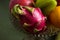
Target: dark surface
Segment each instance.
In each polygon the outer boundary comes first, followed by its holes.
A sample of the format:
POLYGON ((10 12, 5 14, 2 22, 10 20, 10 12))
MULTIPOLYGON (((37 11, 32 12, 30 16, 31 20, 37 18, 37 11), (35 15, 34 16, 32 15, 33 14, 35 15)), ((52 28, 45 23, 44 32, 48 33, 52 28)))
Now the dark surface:
MULTIPOLYGON (((27 34, 22 31, 17 30, 11 22, 12 21, 8 18, 10 17, 9 12, 9 6, 8 8, 9 4, 9 0, 0 0, 0 40, 22 40, 29 35, 27 35, 27 34)), ((54 40, 55 36, 54 36, 48 39, 49 40, 50 39, 50 40, 54 40), (51 38, 52 38, 53 39, 51 39, 51 38)))
POLYGON ((22 40, 25 36, 25 35, 21 30, 20 32, 14 28, 14 26, 11 22, 9 18, 10 14, 9 16, 9 7, 8 9, 9 4, 9 0, 0 0, 0 40, 22 40))

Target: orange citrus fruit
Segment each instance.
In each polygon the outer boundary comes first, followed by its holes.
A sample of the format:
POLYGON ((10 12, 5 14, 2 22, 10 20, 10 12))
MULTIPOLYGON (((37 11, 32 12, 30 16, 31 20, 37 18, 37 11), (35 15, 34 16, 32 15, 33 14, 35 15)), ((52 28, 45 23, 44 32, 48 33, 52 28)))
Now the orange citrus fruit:
POLYGON ((49 16, 50 22, 56 26, 60 28, 60 6, 57 6, 56 8, 52 10, 49 16))

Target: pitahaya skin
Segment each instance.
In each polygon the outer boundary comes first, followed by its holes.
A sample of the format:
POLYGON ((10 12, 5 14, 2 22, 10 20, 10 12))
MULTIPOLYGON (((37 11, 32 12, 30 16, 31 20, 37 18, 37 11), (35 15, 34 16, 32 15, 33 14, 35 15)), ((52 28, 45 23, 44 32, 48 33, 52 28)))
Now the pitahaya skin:
MULTIPOLYGON (((32 33, 33 32, 34 33, 34 32, 42 31, 46 27, 46 23, 45 22, 47 21, 45 19, 46 17, 42 13, 41 11, 40 8, 34 8, 34 9, 32 9, 32 12, 30 13, 30 12, 28 13, 28 10, 24 12, 26 12, 26 15, 25 15, 26 19, 25 19, 26 21, 25 21, 26 23, 29 24, 30 26, 27 27, 27 26, 25 30, 27 30, 27 31, 32 33), (27 20, 27 19, 29 19, 27 20)), ((21 20, 22 23, 22 20, 21 20)), ((23 17, 24 18, 24 17, 23 17)), ((24 19, 23 20, 24 20, 24 19)), ((24 23, 24 22, 23 23, 24 23)))
POLYGON ((37 22, 34 30, 39 31, 41 31, 46 25, 45 21, 46 22, 45 18, 46 20, 46 18, 42 13, 41 9, 39 8, 34 8, 34 11, 32 11, 33 18, 36 20, 37 20, 37 22))
POLYGON ((31 6, 33 2, 33 0, 10 0, 9 7, 10 9, 13 8, 14 5, 17 4, 24 6, 31 6))
MULTIPOLYGON (((45 28, 46 24, 45 22, 47 21, 45 20, 46 18, 42 13, 41 9, 40 8, 36 8, 27 6, 22 6, 19 4, 17 4, 13 6, 14 7, 10 9, 11 11, 11 13, 15 14, 19 14, 17 15, 19 18, 19 22, 22 26, 22 28, 24 28, 27 32, 34 33, 41 31, 45 28), (16 7, 16 5, 17 5, 17 6, 16 7), (14 9, 14 10, 13 11, 13 9, 14 9), (15 9, 16 9, 16 10, 15 11, 15 9)), ((16 16, 15 15, 15 17, 16 17, 16 16)), ((17 19, 18 19, 18 18, 17 17, 17 19)))

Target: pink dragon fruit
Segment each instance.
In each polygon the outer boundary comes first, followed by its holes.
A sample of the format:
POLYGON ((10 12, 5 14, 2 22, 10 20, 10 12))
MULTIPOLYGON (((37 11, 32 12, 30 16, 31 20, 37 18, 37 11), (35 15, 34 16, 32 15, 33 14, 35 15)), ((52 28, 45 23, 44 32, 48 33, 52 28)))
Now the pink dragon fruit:
POLYGON ((42 13, 40 9, 41 8, 37 8, 26 6, 22 6, 18 4, 17 4, 11 9, 11 13, 15 14, 15 16, 18 20, 19 17, 20 23, 25 30, 31 33, 35 33, 41 31, 45 28, 46 24, 45 22, 47 21, 45 20, 46 18, 42 13), (18 18, 16 16, 17 14, 18 18))
POLYGON ((24 6, 31 6, 33 2, 33 0, 10 0, 9 7, 10 8, 11 8, 16 4, 18 4, 24 6))

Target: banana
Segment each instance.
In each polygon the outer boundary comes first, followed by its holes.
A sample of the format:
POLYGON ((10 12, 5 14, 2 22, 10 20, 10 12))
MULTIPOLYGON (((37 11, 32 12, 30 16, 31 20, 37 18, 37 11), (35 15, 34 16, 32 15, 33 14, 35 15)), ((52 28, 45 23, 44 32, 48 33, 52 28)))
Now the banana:
POLYGON ((35 4, 37 4, 34 6, 39 7, 40 7, 45 15, 49 15, 49 14, 57 5, 57 4, 56 0, 37 0, 35 4))

